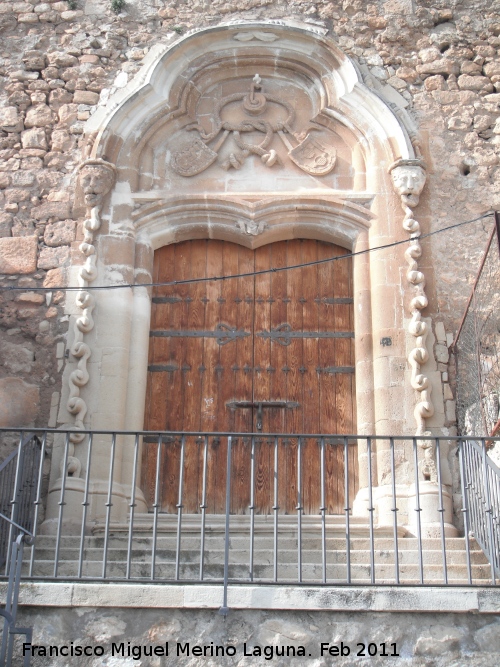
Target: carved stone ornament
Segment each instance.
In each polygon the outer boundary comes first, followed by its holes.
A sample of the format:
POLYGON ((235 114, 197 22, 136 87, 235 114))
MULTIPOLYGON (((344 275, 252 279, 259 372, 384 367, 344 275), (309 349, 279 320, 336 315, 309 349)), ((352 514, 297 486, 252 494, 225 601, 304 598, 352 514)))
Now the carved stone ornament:
MULTIPOLYGON (((84 238, 79 247, 87 259, 79 270, 78 281, 81 288, 76 297, 76 304, 82 313, 75 320, 73 341, 70 351, 72 356, 78 360, 77 367, 69 376, 69 397, 67 403, 67 410, 75 416, 75 429, 84 430, 84 421, 87 411, 87 406, 80 394, 81 389, 89 382, 88 361, 91 355, 91 350, 88 344, 84 342, 84 335, 90 332, 94 326, 92 312, 95 306, 94 296, 84 288, 97 278, 96 257, 96 249, 94 245, 94 235, 101 226, 100 211, 104 197, 113 187, 116 171, 115 166, 101 159, 86 160, 79 168, 79 183, 82 189, 86 206, 86 218, 83 224, 84 238)), ((70 445, 67 474, 78 476, 82 467, 74 456, 74 444, 83 442, 85 435, 74 431, 70 436, 70 445)))
POLYGON ((425 184, 426 176, 422 161, 418 160, 399 160, 391 166, 390 172, 395 190, 400 195, 403 206, 412 208, 417 206, 419 202, 419 197, 425 184))
POLYGON ((334 148, 322 145, 321 143, 310 135, 307 135, 303 142, 298 146, 290 151, 289 155, 292 161, 303 170, 311 174, 320 176, 328 174, 334 168, 336 161, 336 152, 334 148))
POLYGON ((266 227, 265 221, 256 222, 254 221, 243 221, 241 220, 236 223, 241 231, 242 232, 254 236, 256 236, 262 233, 266 227))
POLYGON ((246 42, 256 40, 266 42, 273 42, 279 39, 277 35, 271 32, 265 31, 256 30, 252 31, 239 32, 232 37, 237 41, 246 42))
MULTIPOLYGON (((427 323, 423 321, 421 311, 427 307, 428 301, 425 291, 425 276, 418 268, 418 260, 423 253, 419 238, 421 234, 419 222, 414 218, 413 208, 417 206, 426 180, 425 164, 419 158, 409 160, 398 160, 389 168, 395 191, 400 197, 405 216, 403 220, 403 227, 410 235, 410 244, 405 253, 408 269, 406 274, 408 281, 414 288, 414 295, 410 303, 411 319, 408 327, 409 333, 415 337, 415 346, 410 352, 408 358, 411 368, 411 385, 419 394, 419 400, 413 410, 417 426, 415 436, 431 436, 430 431, 426 431, 425 420, 434 414, 434 408, 431 398, 432 387, 428 378, 420 372, 421 366, 429 360, 429 354, 425 343, 429 332, 427 323)), ((432 440, 417 440, 425 455, 419 467, 424 478, 434 482, 438 479, 435 458, 435 448, 432 440)))
POLYGON ((237 150, 231 152, 219 164, 224 169, 240 169, 250 155, 258 155, 264 165, 270 168, 281 163, 277 150, 271 146, 277 134, 286 149, 291 160, 302 170, 314 176, 324 176, 334 169, 336 161, 336 149, 308 133, 304 139, 294 131, 295 112, 291 104, 281 98, 262 92, 262 80, 257 73, 253 79, 248 93, 237 93, 224 97, 216 105, 212 119, 212 131, 206 133, 198 120, 185 129, 198 132, 199 136, 193 139, 184 141, 180 148, 172 152, 170 166, 179 175, 187 177, 199 174, 214 163, 224 142, 231 135, 237 150), (262 133, 262 139, 256 142, 245 140, 244 135, 250 133, 262 133), (228 104, 241 103, 235 113, 234 105, 226 114, 229 118, 222 118, 223 111, 228 104), (271 107, 275 112, 277 107, 281 108, 281 118, 276 119, 276 113, 269 115, 271 107), (211 147, 207 145, 218 137, 217 142, 211 147), (239 120, 231 120, 237 111, 239 120))

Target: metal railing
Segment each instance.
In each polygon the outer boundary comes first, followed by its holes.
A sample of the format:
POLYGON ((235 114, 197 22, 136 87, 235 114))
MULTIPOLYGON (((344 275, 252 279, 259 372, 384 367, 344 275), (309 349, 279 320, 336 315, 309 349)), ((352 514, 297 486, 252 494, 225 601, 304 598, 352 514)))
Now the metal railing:
POLYGON ((8 517, 11 521, 0 521, 0 568, 6 566, 8 571, 10 546, 17 536, 16 524, 22 529, 32 533, 36 521, 36 517, 40 496, 41 468, 43 464, 43 453, 45 449, 36 434, 31 432, 27 433, 21 432, 18 446, 0 465, 0 516, 8 517))
POLYGON ((492 581, 496 577, 500 579, 500 470, 487 454, 484 441, 464 440, 462 450, 463 466, 466 471, 466 487, 467 513, 464 515, 469 524, 471 531, 490 563, 492 581))
POLYGON ((494 225, 485 249, 459 329, 452 347, 455 356, 457 396, 457 418, 460 434, 482 437, 497 434, 500 430, 500 259, 500 214, 496 212, 494 225))
MULTIPOLYGON (((14 636, 20 634, 25 635, 27 644, 32 642, 32 627, 16 627, 19 592, 22 574, 24 545, 29 543, 32 547, 41 499, 42 468, 45 451, 46 435, 42 435, 42 443, 35 433, 20 431, 18 440, 19 445, 0 465, 0 567, 5 566, 5 573, 8 578, 8 583, 5 602, 5 608, 0 610, 0 614, 4 619, 2 637, 0 647, 0 667, 11 667, 13 658, 14 636)), ((31 659, 28 652, 23 659, 23 667, 29 667, 31 659)))
MULTIPOLYGON (((47 510, 41 532, 36 520, 33 534, 39 533, 24 566, 24 576, 33 580, 86 580, 221 583, 225 592, 223 607, 227 607, 227 586, 231 583, 314 585, 496 585, 498 580, 498 541, 500 526, 499 470, 485 456, 486 440, 471 442, 464 438, 429 438, 436 464, 435 480, 424 479, 421 469, 425 438, 309 435, 152 432, 87 432, 83 442, 74 446, 67 431, 33 429, 43 443, 52 445, 52 477, 47 499, 47 510), (452 493, 462 493, 463 505, 455 510, 455 517, 462 517, 466 538, 457 537, 451 505, 452 493), (461 487, 451 488, 451 475, 447 460, 460 469, 461 487), (471 537, 473 532, 483 552, 471 537)), ((38 512, 40 484, 33 504, 38 512)))

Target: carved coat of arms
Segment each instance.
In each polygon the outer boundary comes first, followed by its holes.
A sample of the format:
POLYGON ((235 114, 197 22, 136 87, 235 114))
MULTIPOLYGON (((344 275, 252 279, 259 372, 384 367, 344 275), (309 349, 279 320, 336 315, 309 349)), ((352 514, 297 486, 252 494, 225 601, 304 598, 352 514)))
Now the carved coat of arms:
POLYGON ((237 148, 220 160, 219 165, 225 169, 240 169, 250 155, 259 156, 264 165, 270 168, 281 163, 280 156, 272 144, 277 135, 286 149, 289 157, 296 166, 313 176, 324 176, 334 169, 336 161, 336 149, 328 143, 328 139, 315 137, 310 133, 303 139, 294 131, 295 111, 290 103, 276 96, 261 92, 261 79, 257 73, 251 82, 249 93, 237 93, 222 98, 216 105, 212 119, 212 131, 206 133, 198 121, 185 128, 199 133, 197 137, 186 141, 172 153, 170 165, 174 171, 182 176, 189 177, 200 173, 214 163, 224 142, 231 135, 237 148), (238 113, 239 120, 232 120, 231 113, 228 118, 222 118, 225 106, 240 102, 238 113), (281 107, 281 119, 276 113, 268 115, 269 106, 281 107), (255 133, 262 134, 262 139, 255 141, 255 133), (253 140, 244 138, 252 132, 253 140))

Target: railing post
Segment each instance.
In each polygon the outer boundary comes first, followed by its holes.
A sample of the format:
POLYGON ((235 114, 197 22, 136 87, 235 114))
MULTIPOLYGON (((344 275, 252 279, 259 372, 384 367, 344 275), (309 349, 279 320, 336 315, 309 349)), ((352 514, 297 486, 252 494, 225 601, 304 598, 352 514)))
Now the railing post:
POLYGON ((372 461, 372 440, 369 436, 367 439, 367 456, 368 472, 369 494, 369 505, 368 509, 369 513, 369 523, 370 545, 370 575, 371 583, 374 584, 375 582, 374 541, 374 511, 375 509, 373 503, 373 484, 372 461))
POLYGON ((435 441, 436 445, 436 449, 437 479, 439 498, 439 505, 438 512, 440 513, 441 533, 442 556, 443 564, 443 579, 446 586, 448 583, 447 562, 446 555, 446 541, 444 519, 445 507, 444 509, 441 469, 440 444, 440 440, 436 437, 435 441))
POLYGON ((185 433, 181 437, 181 447, 179 469, 179 484, 178 493, 177 514, 177 528, 176 551, 176 557, 175 576, 177 582, 180 576, 180 553, 181 547, 183 500, 184 474, 185 448, 185 433))
POLYGON ((109 538, 111 514, 111 509, 113 505, 112 498, 115 459, 116 445, 116 433, 113 433, 111 446, 110 459, 108 493, 107 500, 105 504, 106 508, 105 530, 104 545, 102 578, 106 578, 107 563, 108 557, 109 538))
POLYGON ((279 509, 278 486, 278 463, 279 459, 278 454, 278 437, 274 437, 274 503, 272 508, 274 515, 274 527, 273 531, 274 535, 273 552, 274 550, 273 559, 273 574, 274 582, 278 582, 278 513, 279 509))
POLYGON ((302 437, 298 437, 297 454, 297 504, 296 508, 297 512, 297 524, 298 542, 297 547, 298 551, 297 556, 298 578, 298 582, 302 583, 302 514, 303 512, 302 497, 302 437))
POLYGON ((469 536, 469 513, 468 484, 465 470, 464 459, 464 450, 466 442, 465 440, 458 440, 459 450, 459 458, 460 472, 462 483, 462 489, 463 499, 462 501, 463 507, 462 511, 464 519, 464 534, 466 553, 466 557, 468 577, 468 583, 472 584, 470 551, 469 536))
POLYGON ((218 613, 226 617, 229 611, 228 604, 228 586, 229 564, 229 539, 230 517, 231 486, 232 448, 232 437, 228 435, 227 444, 227 460, 226 483, 226 497, 225 520, 225 533, 224 556, 224 571, 223 594, 223 603, 218 613))
POLYGON ((413 510, 418 514, 416 515, 417 523, 418 554, 419 563, 420 583, 423 584, 424 580, 423 559, 422 546, 421 509, 420 504, 419 472, 418 459, 418 447, 417 438, 413 437, 413 444, 414 462, 415 470, 415 500, 416 506, 413 510))
POLYGON ((495 561, 496 557, 494 540, 492 514, 493 512, 491 501, 490 490, 489 486, 486 447, 485 439, 481 439, 482 451, 483 475, 485 495, 485 506, 484 511, 487 517, 490 559, 491 577, 492 584, 496 585, 495 561))
POLYGON ((255 453, 255 436, 252 435, 251 442, 250 478, 250 504, 249 508, 250 512, 250 542, 249 549, 250 547, 249 562, 249 577, 250 581, 253 581, 254 575, 254 550, 255 528, 255 453))
POLYGON ((90 471, 92 454, 93 434, 90 432, 88 442, 87 463, 84 492, 84 496, 82 504, 83 509, 82 512, 82 521, 80 539, 80 547, 78 567, 78 578, 82 577, 83 564, 84 556, 85 540, 86 522, 89 504, 90 471))
POLYGON ((131 496, 129 505, 130 509, 129 522, 129 529, 127 545, 127 556, 126 575, 126 579, 130 579, 131 571, 131 559, 133 540, 133 532, 134 518, 136 503, 136 495, 137 473, 138 464, 139 442, 139 435, 137 432, 135 435, 134 450, 133 465, 131 489, 131 496))
POLYGON ((200 531, 201 532, 200 539, 200 559, 199 580, 203 582, 204 576, 205 541, 206 520, 207 498, 207 477, 208 455, 208 435, 204 436, 203 460, 202 483, 202 501, 199 507, 202 511, 200 531))
POLYGON ((326 583, 326 523, 325 525, 326 517, 325 478, 325 441, 324 437, 321 437, 320 442, 320 504, 321 526, 321 537, 322 559, 322 583, 326 583))
POLYGON ((151 559, 151 573, 150 577, 153 581, 156 576, 156 552, 157 540, 158 520, 158 516, 160 505, 160 476, 162 447, 162 437, 160 433, 158 437, 157 446, 155 481, 155 486, 153 510, 153 533, 151 559))
POLYGON ((395 581, 398 586, 400 582, 399 565, 399 556, 398 533, 398 521, 397 514, 399 510, 397 506, 396 485, 395 454, 395 447, 394 438, 390 437, 390 442, 391 477, 392 499, 392 506, 391 510, 393 514, 393 536, 394 544, 395 566, 395 581))

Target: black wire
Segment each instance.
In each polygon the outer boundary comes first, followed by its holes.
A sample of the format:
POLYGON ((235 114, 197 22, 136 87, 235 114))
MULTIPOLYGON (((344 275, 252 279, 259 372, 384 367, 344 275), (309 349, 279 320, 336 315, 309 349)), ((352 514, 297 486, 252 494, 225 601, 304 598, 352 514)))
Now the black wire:
POLYGON ((410 234, 411 238, 360 251, 295 265, 283 267, 273 267, 254 272, 208 277, 204 277, 173 281, 152 283, 141 283, 97 286, 75 287, 36 287, 0 286, 0 292, 13 291, 40 291, 44 292, 63 291, 69 292, 74 291, 93 291, 143 287, 157 287, 172 286, 215 281, 263 275, 268 273, 286 271, 345 259, 409 243, 464 226, 486 218, 494 214, 493 209, 474 219, 458 223, 424 234, 410 234))

